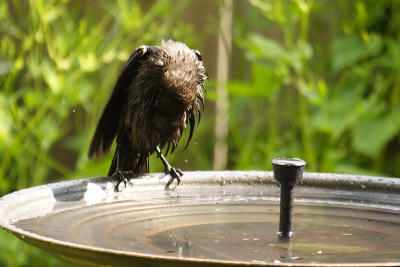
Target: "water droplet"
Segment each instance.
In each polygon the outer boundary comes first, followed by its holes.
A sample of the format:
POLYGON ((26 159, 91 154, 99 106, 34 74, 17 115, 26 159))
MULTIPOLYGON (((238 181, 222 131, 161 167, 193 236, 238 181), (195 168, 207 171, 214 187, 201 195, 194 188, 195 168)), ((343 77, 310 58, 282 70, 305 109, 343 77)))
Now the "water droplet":
POLYGON ((292 257, 289 259, 294 260, 296 260, 303 259, 305 258, 294 256, 296 257, 292 257))
POLYGON ((253 263, 264 264, 266 263, 266 261, 252 260, 251 262, 253 263))
POLYGON ((72 112, 75 113, 75 109, 72 109, 72 112))
POLYGON ((182 257, 183 249, 184 248, 180 246, 178 249, 178 256, 182 257))

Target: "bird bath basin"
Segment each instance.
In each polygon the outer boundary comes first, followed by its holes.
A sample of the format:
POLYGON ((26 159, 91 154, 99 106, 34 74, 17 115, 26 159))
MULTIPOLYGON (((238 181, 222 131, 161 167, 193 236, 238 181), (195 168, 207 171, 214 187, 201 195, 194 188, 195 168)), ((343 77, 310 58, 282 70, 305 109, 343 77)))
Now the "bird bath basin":
POLYGON ((277 238, 279 219, 279 187, 274 181, 272 172, 250 171, 226 171, 222 172, 185 172, 182 185, 171 191, 163 190, 167 179, 159 180, 160 174, 153 174, 134 180, 121 192, 114 192, 113 188, 116 182, 108 178, 85 179, 44 185, 15 192, 0 199, 0 226, 27 242, 43 249, 65 261, 83 265, 176 266, 249 265, 316 266, 349 265, 392 266, 400 264, 400 179, 332 174, 304 173, 303 178, 295 189, 294 224, 294 237, 283 241, 277 238))

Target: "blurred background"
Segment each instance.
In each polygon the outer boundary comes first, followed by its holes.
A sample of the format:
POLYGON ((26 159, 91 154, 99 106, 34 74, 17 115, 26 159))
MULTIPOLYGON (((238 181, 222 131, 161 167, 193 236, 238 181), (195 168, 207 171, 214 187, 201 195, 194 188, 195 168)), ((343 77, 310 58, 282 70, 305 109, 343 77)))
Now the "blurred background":
MULTIPOLYGON (((0 2, 0 196, 22 188, 68 179, 103 176, 107 173, 112 155, 96 161, 88 160, 87 153, 89 144, 98 120, 120 70, 130 54, 141 44, 159 45, 162 39, 172 39, 184 42, 190 47, 201 51, 210 79, 207 83, 206 104, 200 125, 196 127, 191 146, 183 152, 183 146, 167 158, 173 165, 184 170, 236 169, 245 170, 271 170, 271 159, 278 157, 298 157, 307 161, 307 171, 330 172, 400 177, 400 2, 387 0, 374 1, 362 0, 275 0, 175 1, 171 0, 137 1, 103 1, 43 0, 21 1, 5 0, 0 2)), ((4 231, 0 231, 0 266, 62 266, 58 260, 35 248, 25 244, 4 231)), ((160 161, 153 156, 151 160, 151 172, 163 171, 160 161)))

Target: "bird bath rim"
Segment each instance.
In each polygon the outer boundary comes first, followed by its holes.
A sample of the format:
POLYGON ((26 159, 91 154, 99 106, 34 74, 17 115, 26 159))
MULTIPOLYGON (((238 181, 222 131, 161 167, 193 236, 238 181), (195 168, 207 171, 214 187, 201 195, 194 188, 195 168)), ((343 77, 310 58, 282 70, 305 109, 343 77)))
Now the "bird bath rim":
MULTIPOLYGON (((0 226, 21 238, 42 248, 51 247, 55 250, 71 250, 73 254, 76 249, 100 255, 111 254, 123 258, 135 259, 139 264, 145 262, 149 263, 149 260, 155 264, 180 264, 184 265, 188 263, 199 265, 215 265, 219 264, 240 265, 249 265, 242 262, 192 258, 178 258, 174 256, 162 256, 151 254, 128 252, 78 244, 55 239, 35 234, 16 227, 13 222, 24 217, 40 216, 46 213, 46 210, 38 210, 33 207, 23 210, 20 204, 27 203, 40 203, 44 206, 52 199, 67 205, 60 209, 69 209, 68 204, 83 198, 88 189, 90 184, 95 184, 106 190, 111 181, 113 186, 118 182, 110 177, 73 180, 39 186, 21 190, 5 196, 0 199, 0 226), (72 195, 74 199, 66 199, 72 195)), ((304 177, 298 186, 326 188, 334 190, 344 190, 382 193, 400 195, 400 179, 394 178, 324 173, 313 173, 305 172, 304 177)), ((272 172, 266 171, 197 171, 193 172, 186 172, 182 180, 183 184, 168 193, 172 195, 190 189, 190 185, 215 185, 219 186, 232 185, 276 185, 272 172)), ((163 191, 166 179, 159 180, 160 173, 146 175, 143 179, 134 179, 132 189, 136 190, 163 191)), ((289 263, 267 264, 273 266, 328 266, 396 266, 400 261, 395 263, 331 264, 318 263, 314 264, 303 264, 289 263)), ((251 265, 260 265, 254 261, 251 265)))

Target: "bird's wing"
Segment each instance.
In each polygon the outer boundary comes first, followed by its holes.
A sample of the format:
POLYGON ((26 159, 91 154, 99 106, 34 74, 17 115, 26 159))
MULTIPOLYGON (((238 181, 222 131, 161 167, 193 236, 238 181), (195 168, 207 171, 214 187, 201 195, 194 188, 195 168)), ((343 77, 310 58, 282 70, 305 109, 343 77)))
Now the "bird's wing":
POLYGON ((96 131, 92 140, 88 154, 89 158, 99 157, 108 152, 109 149, 117 133, 120 119, 122 115, 124 103, 127 97, 127 90, 134 77, 136 76, 137 70, 140 64, 140 59, 144 58, 148 52, 148 46, 141 46, 134 51, 125 65, 118 78, 110 98, 108 101, 97 126, 96 131))

